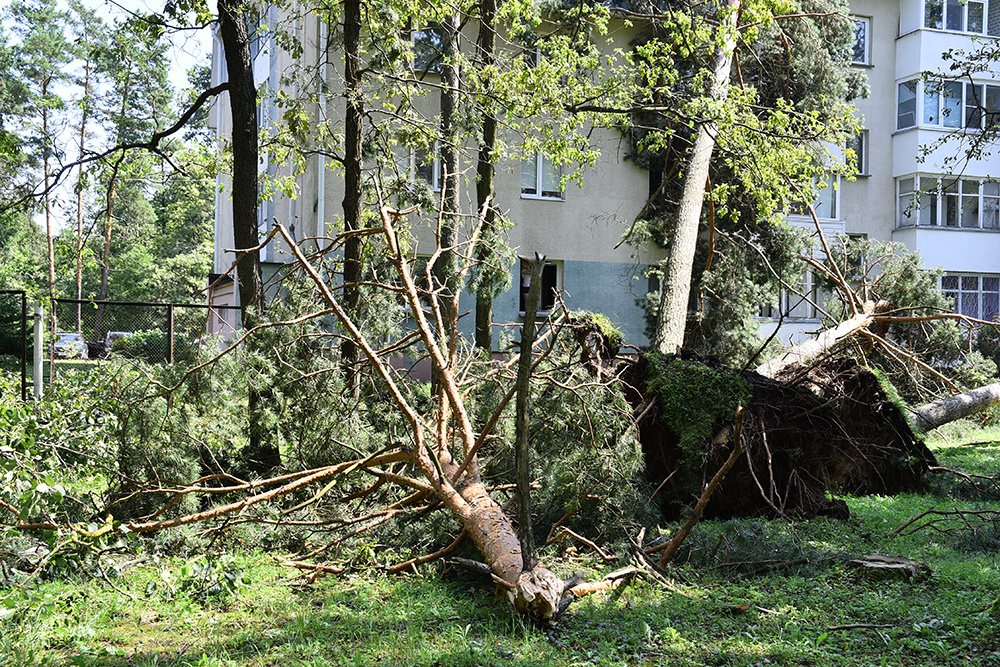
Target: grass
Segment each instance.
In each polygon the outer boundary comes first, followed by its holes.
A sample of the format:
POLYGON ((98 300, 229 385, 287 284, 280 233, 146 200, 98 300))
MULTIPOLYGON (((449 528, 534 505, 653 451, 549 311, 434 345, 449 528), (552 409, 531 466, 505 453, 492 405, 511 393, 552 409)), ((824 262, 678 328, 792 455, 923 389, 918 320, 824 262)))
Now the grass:
MULTIPOLYGON (((97 359, 92 360, 72 359, 58 359, 54 361, 57 374, 66 371, 75 371, 88 372, 106 361, 97 359)), ((19 376, 20 372, 20 364, 18 360, 14 362, 0 364, 0 369, 19 376)), ((43 376, 46 382, 48 382, 49 374, 51 363, 48 358, 43 361, 43 376)), ((34 375, 34 370, 31 359, 29 357, 26 372, 27 379, 30 383, 34 375)))
MULTIPOLYGON (((690 537, 672 573, 679 592, 642 580, 616 593, 595 594, 574 603, 554 634, 555 641, 516 618, 487 582, 466 573, 425 566, 419 576, 389 577, 371 571, 321 579, 311 585, 261 553, 229 555, 208 568, 206 559, 145 560, 125 566, 112 587, 98 581, 49 581, 34 592, 35 600, 53 600, 48 614, 19 615, 0 625, 0 664, 237 666, 292 665, 536 665, 819 666, 1000 665, 1000 522, 985 523, 974 530, 953 524, 944 532, 925 529, 892 537, 891 531, 927 508, 1000 509, 1000 499, 984 491, 976 497, 953 475, 934 475, 929 493, 883 498, 848 498, 852 520, 785 521, 737 520, 702 523, 690 537), (923 581, 877 581, 864 577, 847 561, 869 553, 903 556, 929 563, 933 573, 923 581), (214 591, 212 584, 227 581, 233 585, 214 591)), ((942 464, 977 474, 998 474, 1000 444, 966 445, 954 438, 933 445, 942 464)), ((563 546, 544 555, 544 561, 563 575, 588 565, 563 546)))

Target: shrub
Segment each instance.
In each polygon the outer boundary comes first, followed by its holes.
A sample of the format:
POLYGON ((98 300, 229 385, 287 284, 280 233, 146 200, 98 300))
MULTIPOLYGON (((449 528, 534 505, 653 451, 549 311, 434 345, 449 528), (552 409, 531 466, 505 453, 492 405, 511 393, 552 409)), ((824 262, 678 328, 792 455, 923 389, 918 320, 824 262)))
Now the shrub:
POLYGON ((168 358, 170 341, 167 333, 159 330, 144 330, 119 338, 112 343, 111 354, 131 359, 139 359, 151 363, 156 363, 164 361, 168 358))

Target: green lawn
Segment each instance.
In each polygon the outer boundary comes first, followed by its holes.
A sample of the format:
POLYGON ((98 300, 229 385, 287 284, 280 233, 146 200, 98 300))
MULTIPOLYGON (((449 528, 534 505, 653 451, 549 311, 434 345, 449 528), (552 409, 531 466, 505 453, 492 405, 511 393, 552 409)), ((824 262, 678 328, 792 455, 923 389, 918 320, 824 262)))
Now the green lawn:
MULTIPOLYGON (((925 509, 1000 509, 996 493, 971 493, 950 476, 934 476, 929 494, 881 498, 848 498, 853 519, 788 522, 753 520, 708 522, 696 528, 671 573, 677 591, 643 579, 617 593, 600 593, 575 602, 550 638, 513 616, 488 582, 467 573, 428 564, 416 575, 389 577, 370 570, 306 582, 299 572, 280 568, 272 555, 254 552, 229 554, 212 569, 204 559, 165 559, 133 554, 108 584, 91 579, 47 582, 35 594, 35 603, 51 595, 51 613, 17 614, 0 627, 0 664, 145 665, 720 665, 854 665, 1000 665, 1000 521, 987 522, 972 529, 954 524, 892 537, 889 533, 925 509), (870 553, 904 556, 929 563, 933 573, 923 581, 872 581, 862 576, 845 561, 870 553), (226 573, 247 581, 234 592, 213 594, 211 586, 224 581, 226 573)), ((951 442, 934 445, 943 464, 986 476, 1000 473, 1000 446, 951 442)), ((562 575, 594 565, 561 544, 546 551, 542 559, 562 575)))

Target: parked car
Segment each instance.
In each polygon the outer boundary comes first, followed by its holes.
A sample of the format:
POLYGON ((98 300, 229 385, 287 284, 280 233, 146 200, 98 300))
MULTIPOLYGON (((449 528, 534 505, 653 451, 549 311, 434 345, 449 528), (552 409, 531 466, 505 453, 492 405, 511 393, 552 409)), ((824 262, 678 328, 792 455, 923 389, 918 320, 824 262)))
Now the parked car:
POLYGON ((115 351, 120 352, 127 347, 127 341, 133 334, 132 332, 116 331, 108 331, 105 337, 105 353, 108 357, 115 351))
POLYGON ((54 347, 56 358, 67 359, 89 359, 89 354, 87 342, 81 333, 73 332, 57 332, 54 347))

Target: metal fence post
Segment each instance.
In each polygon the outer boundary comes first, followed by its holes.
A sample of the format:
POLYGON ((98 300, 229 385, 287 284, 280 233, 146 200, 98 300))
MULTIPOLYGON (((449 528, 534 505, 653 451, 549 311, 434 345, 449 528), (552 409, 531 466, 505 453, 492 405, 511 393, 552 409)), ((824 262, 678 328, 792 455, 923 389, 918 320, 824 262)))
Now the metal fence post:
POLYGON ((43 310, 40 302, 34 307, 34 329, 33 374, 34 396, 36 400, 41 399, 42 395, 43 369, 43 310))
POLYGON ((26 339, 27 333, 27 306, 26 293, 22 291, 20 294, 21 300, 21 330, 20 337, 21 359, 21 398, 22 402, 26 402, 27 398, 27 380, 26 376, 27 358, 27 343, 26 339))
POLYGON ((168 363, 173 364, 174 360, 174 305, 169 303, 167 307, 168 311, 168 363))

